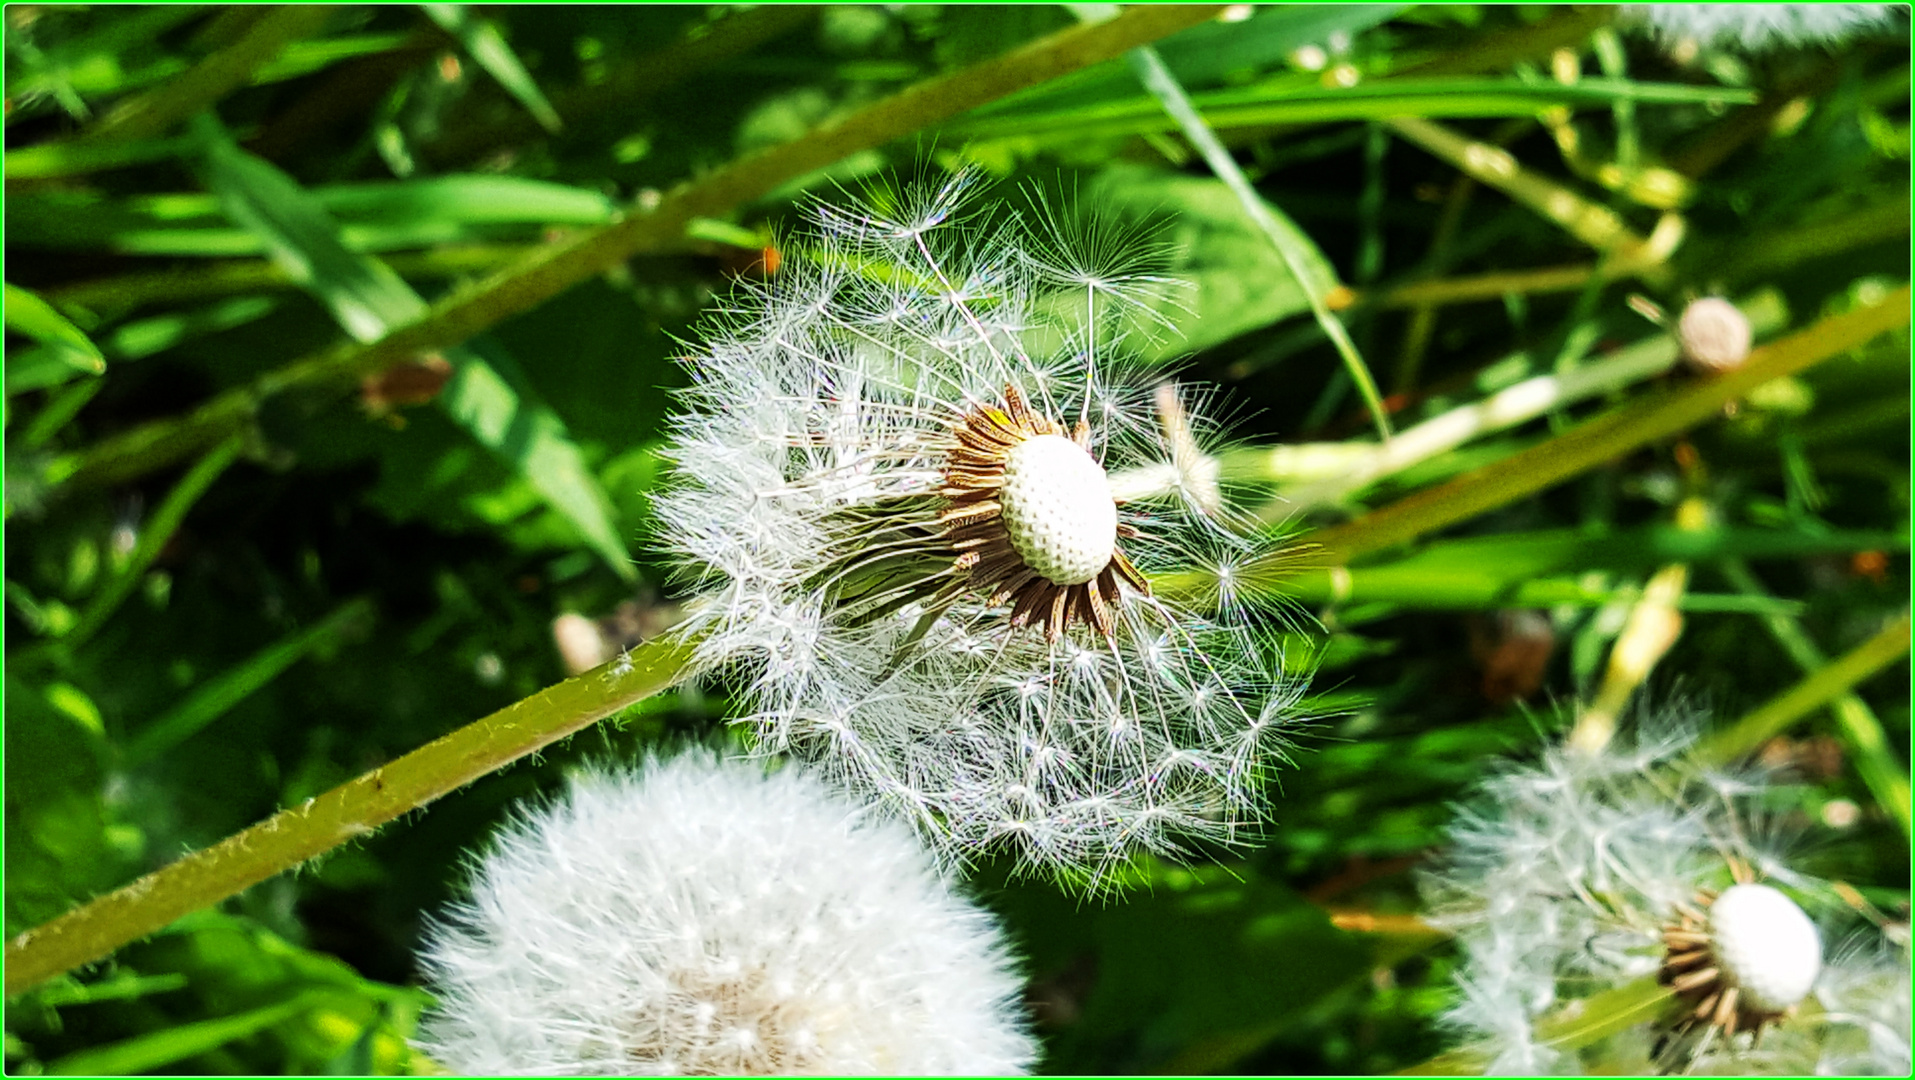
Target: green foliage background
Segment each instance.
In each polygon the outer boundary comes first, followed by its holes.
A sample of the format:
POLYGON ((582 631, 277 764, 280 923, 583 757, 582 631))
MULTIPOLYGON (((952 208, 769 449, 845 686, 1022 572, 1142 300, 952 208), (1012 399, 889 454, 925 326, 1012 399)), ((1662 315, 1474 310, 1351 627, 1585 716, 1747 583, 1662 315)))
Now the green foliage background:
MULTIPOLYGON (((802 198, 973 162, 1004 181, 1163 226, 1192 309, 1152 363, 1225 390, 1234 443, 1221 462, 1250 508, 1293 530, 1352 519, 1701 378, 1668 365, 1667 336, 1626 305, 1725 291, 1776 336, 1877 301, 1908 281, 1909 63, 1906 27, 1841 47, 1681 56, 1610 26, 1604 8, 1384 5, 1279 6, 1167 35, 1155 47, 1288 230, 1285 240, 1348 327, 1400 430, 1516 383, 1646 348, 1660 368, 1307 506, 1277 501, 1324 477, 1281 465, 1283 446, 1361 453, 1373 436, 1356 386, 1272 244, 1118 57, 844 148, 842 121, 926 80, 1059 40, 1078 24, 1062 6, 617 6, 249 8, 9 6, 6 15, 6 926, 9 937, 564 678, 553 620, 580 612, 619 646, 670 623, 681 588, 648 532, 647 497, 696 318, 794 224, 802 198), (690 222, 527 304, 500 303, 416 350, 301 380, 295 362, 440 315, 430 303, 605 231, 690 191, 690 222), (1399 119, 1417 116, 1507 150, 1524 176, 1608 212, 1640 238, 1677 217, 1681 244, 1635 265, 1428 150, 1399 119), (814 147, 823 160, 729 200, 713 181, 763 147, 814 147), (203 408, 253 387, 237 412, 203 408)), ((1560 736, 1558 711, 1593 696, 1629 607, 1658 565, 1690 563, 1684 631, 1639 696, 1699 703, 1724 723, 1823 670, 1907 607, 1909 343, 1904 328, 1749 393, 1689 435, 1631 444, 1563 483, 1464 514, 1434 536, 1364 554, 1342 582, 1304 572, 1285 586, 1309 614, 1287 645, 1323 660, 1265 846, 1195 867, 1142 866, 1129 899, 1085 904, 984 866, 973 884, 1021 943, 1050 1072, 1375 1072, 1434 1056, 1454 952, 1417 919, 1413 866, 1441 845, 1450 806, 1492 762, 1560 736), (1682 500, 1700 500, 1719 527, 1690 543, 1675 528, 1682 500)), ((352 844, 7 1002, 9 1072, 384 1073, 426 1068, 403 1043, 424 1004, 411 954, 423 919, 457 890, 463 859, 516 802, 555 790, 575 762, 723 735, 723 684, 667 691, 352 844)), ((1784 814, 1814 835, 1809 861, 1907 925, 1908 686, 1900 661, 1830 713, 1809 712, 1761 752, 1805 778, 1784 814)))

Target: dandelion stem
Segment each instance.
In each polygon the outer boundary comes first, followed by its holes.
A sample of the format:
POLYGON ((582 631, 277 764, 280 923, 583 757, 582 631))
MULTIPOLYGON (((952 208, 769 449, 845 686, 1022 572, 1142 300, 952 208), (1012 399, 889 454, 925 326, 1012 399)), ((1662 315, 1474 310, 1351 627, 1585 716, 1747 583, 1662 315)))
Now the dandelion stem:
POLYGON ((355 838, 366 836, 379 826, 689 677, 697 638, 674 633, 643 644, 625 656, 524 699, 380 767, 190 855, 8 941, 5 948, 5 994, 13 996, 73 968, 103 958, 117 948, 158 931, 181 916, 213 904, 355 838))
MULTIPOLYGON (((1743 756, 1796 721, 1843 696, 1855 686, 1904 656, 1910 648, 1911 618, 1906 611, 1885 628, 1841 658, 1818 669, 1802 681, 1699 744, 1697 754, 1703 761, 1721 763, 1743 756)), ((1906 780, 1902 780, 1901 813, 1907 814, 1906 780)), ((1880 752, 1888 752, 1884 743, 1880 752)))

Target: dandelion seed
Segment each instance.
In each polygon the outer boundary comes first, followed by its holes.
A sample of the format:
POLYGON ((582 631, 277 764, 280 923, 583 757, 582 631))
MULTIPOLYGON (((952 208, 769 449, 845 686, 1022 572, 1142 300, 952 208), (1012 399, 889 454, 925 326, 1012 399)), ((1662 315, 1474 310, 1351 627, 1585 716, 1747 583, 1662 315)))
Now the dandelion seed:
POLYGON ((1007 850, 1026 868, 1099 880, 1116 862, 1142 851, 1174 854, 1195 837, 1231 843, 1259 816, 1260 779, 1282 756, 1271 704, 1297 696, 1258 617, 1234 599, 1201 614, 1157 595, 1152 576, 1256 555, 1259 544, 1232 531, 1190 402, 1128 368, 1128 342, 1174 305, 1177 284, 1148 271, 1149 246, 1105 223, 1081 228, 1049 208, 1029 218, 983 211, 972 197, 979 176, 964 172, 852 206, 819 206, 812 230, 780 248, 788 255, 775 281, 746 285, 735 306, 708 326, 674 445, 678 482, 656 504, 664 536, 705 578, 703 660, 744 670, 756 749, 814 761, 844 786, 903 815, 946 855, 959 861, 1007 850), (1156 761, 1182 752, 1226 756, 1231 767, 1146 783, 1156 761), (1070 768, 1036 770, 1030 747, 1051 747, 1070 768))
POLYGON ((1908 969, 1873 928, 1860 929, 1839 950, 1825 951, 1825 932, 1800 904, 1813 901, 1828 926, 1845 910, 1828 885, 1791 867, 1779 829, 1759 812, 1768 792, 1763 776, 1699 768, 1682 757, 1694 734, 1690 724, 1666 721, 1634 748, 1614 743, 1594 754, 1553 747, 1533 766, 1511 767, 1488 782, 1481 798, 1460 810, 1446 863, 1424 880, 1433 922, 1455 930, 1465 960, 1458 979, 1462 998, 1446 1019, 1484 1054, 1490 1073, 1604 1073, 1685 1072, 1767 1074, 1852 1072, 1908 1074, 1908 969), (1539 1035, 1538 1022, 1558 1010, 1648 977, 1674 992, 1664 1014, 1587 1045, 1568 1049, 1539 1035))
POLYGON ((950 892, 908 828, 869 817, 792 769, 769 777, 755 766, 694 753, 632 773, 591 773, 577 780, 561 802, 523 815, 504 829, 477 868, 471 898, 430 929, 420 957, 440 1004, 422 1020, 421 1049, 457 1073, 558 1075, 1009 1074, 1026 1071, 1036 1049, 1017 1006, 1020 984, 991 917, 950 892))

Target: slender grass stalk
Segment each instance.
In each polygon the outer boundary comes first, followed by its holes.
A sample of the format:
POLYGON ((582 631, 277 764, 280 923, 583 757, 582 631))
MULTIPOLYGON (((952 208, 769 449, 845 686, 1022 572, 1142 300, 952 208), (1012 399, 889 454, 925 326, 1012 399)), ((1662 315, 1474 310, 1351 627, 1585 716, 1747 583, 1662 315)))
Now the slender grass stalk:
POLYGON ((1217 177, 1223 180, 1271 243, 1303 293, 1319 326, 1332 342, 1363 399, 1382 438, 1387 442, 1392 432, 1379 389, 1340 319, 1327 308, 1325 292, 1336 283, 1313 281, 1305 269, 1305 253, 1296 250, 1297 238, 1304 235, 1292 222, 1278 223, 1275 210, 1256 192, 1236 162, 1192 104, 1179 83, 1154 49, 1142 46, 1129 54, 1132 67, 1142 83, 1162 104, 1217 177))
MULTIPOLYGON (((1906 655, 1910 647, 1911 617, 1906 611, 1878 633, 1842 657, 1818 669, 1796 685, 1699 743, 1696 753, 1703 761, 1725 763, 1754 751, 1762 743, 1823 706, 1840 699, 1850 689, 1906 655)), ((1904 796, 1902 814, 1908 812, 1904 796)))
POLYGON ((367 835, 381 825, 632 704, 685 680, 697 642, 682 635, 667 635, 644 644, 620 658, 533 695, 272 817, 9 940, 5 948, 5 994, 12 996, 162 929, 178 917, 211 905, 342 844, 367 835))
MULTIPOLYGON (((1653 1020, 1677 999, 1674 989, 1659 984, 1655 975, 1648 975, 1635 981, 1558 1007, 1553 1013, 1536 1021, 1537 1040, 1558 1051, 1576 1050, 1635 1025, 1653 1020)), ((1444 1076, 1481 1075, 1488 1063, 1480 1053, 1466 1048, 1444 1052, 1424 1062, 1398 1071, 1396 1075, 1444 1076)))
MULTIPOLYGON (((287 272, 266 259, 217 260, 163 271, 146 271, 84 281, 50 288, 47 293, 50 300, 87 308, 131 308, 237 294, 296 291, 301 287, 287 272)), ((459 244, 420 252, 385 254, 381 260, 407 279, 446 279, 474 273, 489 273, 520 262, 540 249, 540 244, 459 244)))
MULTIPOLYGON (((1742 369, 1653 393, 1540 444, 1431 489, 1423 490, 1346 524, 1318 531, 1311 538, 1319 548, 1313 557, 1322 564, 1342 564, 1360 554, 1383 550, 1545 489, 1633 449, 1699 424, 1758 385, 1802 370, 1864 344, 1883 333, 1908 325, 1911 289, 1906 285, 1874 304, 1829 318, 1754 351, 1742 369)), ((1268 564, 1247 571, 1246 587, 1272 587, 1281 579, 1284 567, 1268 564)))
POLYGON ((243 447, 243 439, 236 435, 215 447, 193 466, 168 494, 146 524, 125 565, 94 595, 69 633, 39 648, 69 651, 78 647, 96 633, 132 592, 197 501, 238 457, 243 447))
POLYGON ((254 22, 236 42, 209 55, 171 81, 117 105, 75 141, 80 144, 145 139, 158 136, 247 83, 257 70, 269 62, 288 44, 316 33, 336 10, 331 6, 295 4, 271 9, 254 22))
POLYGON ((186 415, 146 424, 55 462, 48 472, 50 482, 86 486, 122 482, 173 462, 250 425, 264 400, 293 389, 345 391, 363 377, 430 351, 458 343, 638 254, 681 242, 685 225, 696 217, 716 215, 769 192, 790 179, 834 163, 849 154, 927 129, 971 108, 1099 62, 1213 17, 1222 5, 1140 5, 1104 22, 1067 28, 995 58, 917 85, 815 130, 800 139, 747 156, 694 181, 684 183, 652 205, 642 205, 620 221, 589 232, 564 245, 538 251, 525 262, 441 299, 420 319, 369 343, 344 342, 286 365, 248 385, 230 390, 186 415))
POLYGON ((1572 190, 1522 166, 1509 152, 1419 117, 1401 116, 1384 121, 1398 134, 1453 165, 1479 181, 1501 191, 1568 231, 1572 236, 1609 257, 1614 264, 1612 272, 1651 273, 1663 262, 1681 239, 1680 218, 1664 215, 1674 225, 1661 226, 1648 238, 1636 235, 1614 211, 1588 200, 1572 190))
MULTIPOLYGON (((1907 768, 1896 760, 1879 719, 1859 696, 1849 691, 1835 699, 1831 707, 1859 773, 1880 807, 1895 821, 1907 837, 1911 833, 1911 792, 1907 768)), ((1762 618, 1771 635, 1805 674, 1813 673, 1828 663, 1828 659, 1794 616, 1776 611, 1762 618)), ((1720 568, 1731 584, 1746 596, 1766 598, 1771 595, 1741 558, 1726 560, 1720 568)))

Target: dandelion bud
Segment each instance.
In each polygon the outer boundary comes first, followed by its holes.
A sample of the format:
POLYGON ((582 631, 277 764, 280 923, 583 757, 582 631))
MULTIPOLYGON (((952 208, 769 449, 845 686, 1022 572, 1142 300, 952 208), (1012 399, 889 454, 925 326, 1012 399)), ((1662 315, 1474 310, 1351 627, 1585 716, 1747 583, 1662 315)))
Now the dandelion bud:
POLYGON ((794 770, 767 776, 757 767, 696 753, 630 773, 593 773, 578 779, 563 799, 506 825, 476 869, 471 899, 429 930, 421 958, 440 1004, 422 1020, 421 1049, 455 1073, 560 1075, 1008 1074, 1025 1072, 1035 1054, 1017 1005, 1020 983, 990 916, 951 893, 907 828, 867 817, 794 770))
MULTIPOLYGON (((1774 802, 1761 774, 1703 769, 1683 757, 1694 733, 1685 728, 1658 733, 1632 748, 1616 740, 1592 754, 1551 747, 1535 765, 1506 767, 1459 816, 1446 861, 1424 879, 1431 921, 1455 931, 1463 958, 1458 974, 1460 1000, 1447 1017, 1491 1073, 1645 1074, 1650 1073, 1774 1074, 1909 1073, 1908 968, 1874 927, 1860 927, 1843 947, 1825 955, 1824 933, 1797 900, 1836 899, 1835 889, 1791 867, 1760 808, 1774 802), (1669 997, 1631 1024, 1599 1013, 1605 992, 1659 986, 1669 997), (1565 1038, 1566 1027, 1604 1034, 1565 1038)), ((1826 918, 1848 909, 1838 901, 1822 907, 1826 918)))
POLYGON ((775 279, 741 283, 730 310, 708 325, 691 367, 696 383, 672 448, 678 482, 654 504, 664 533, 711 586, 696 606, 703 663, 740 672, 756 751, 812 761, 841 786, 907 820, 953 861, 1009 852, 1021 866, 1096 885, 1116 863, 1139 852, 1174 854, 1189 837, 1232 842, 1261 814, 1263 779, 1281 755, 1281 732, 1296 691, 1256 617, 1234 600, 1200 611, 1152 588, 1158 573, 1224 580, 1261 545, 1231 530, 1198 419, 1128 358, 1130 338, 1167 308, 1176 283, 1150 272, 1150 246, 1101 222, 1082 227, 1046 207, 1028 219, 970 206, 974 172, 855 205, 817 207, 811 229, 789 239, 775 279))
POLYGON ((1748 356, 1752 342, 1752 331, 1749 321, 1735 305, 1720 297, 1707 297, 1691 301, 1684 310, 1678 322, 1677 333, 1683 359, 1696 369, 1709 372, 1724 372, 1741 366, 1748 356))

